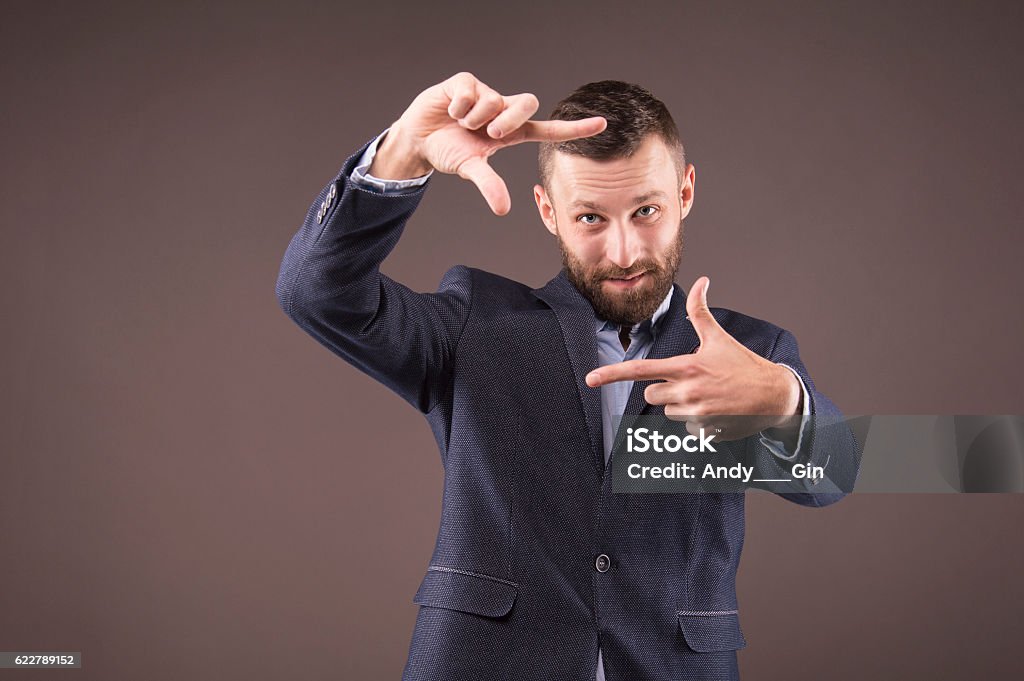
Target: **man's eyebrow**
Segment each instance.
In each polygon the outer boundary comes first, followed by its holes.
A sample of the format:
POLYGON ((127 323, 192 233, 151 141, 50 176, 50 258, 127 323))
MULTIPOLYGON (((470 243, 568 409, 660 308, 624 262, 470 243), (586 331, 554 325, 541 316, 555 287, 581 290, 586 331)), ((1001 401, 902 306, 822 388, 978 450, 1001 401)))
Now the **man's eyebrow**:
MULTIPOLYGON (((660 198, 664 199, 668 196, 661 190, 654 190, 638 196, 634 197, 632 201, 633 204, 642 204, 654 198, 660 198)), ((581 200, 577 200, 570 203, 570 208, 582 207, 594 210, 604 211, 606 209, 599 204, 594 202, 581 200)))

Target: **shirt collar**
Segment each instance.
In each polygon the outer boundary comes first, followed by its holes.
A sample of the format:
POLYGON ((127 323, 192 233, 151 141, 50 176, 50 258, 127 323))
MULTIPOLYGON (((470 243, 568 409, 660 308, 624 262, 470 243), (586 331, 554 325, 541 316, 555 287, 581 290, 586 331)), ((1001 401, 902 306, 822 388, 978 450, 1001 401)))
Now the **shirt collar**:
MULTIPOLYGON (((639 322, 632 327, 630 334, 633 336, 639 333, 653 330, 652 334, 657 331, 657 324, 661 317, 666 313, 669 308, 674 289, 674 285, 669 288, 669 290, 659 306, 655 311, 650 319, 639 322)), ((596 325, 597 332, 608 329, 618 332, 618 326, 595 315, 596 325)))

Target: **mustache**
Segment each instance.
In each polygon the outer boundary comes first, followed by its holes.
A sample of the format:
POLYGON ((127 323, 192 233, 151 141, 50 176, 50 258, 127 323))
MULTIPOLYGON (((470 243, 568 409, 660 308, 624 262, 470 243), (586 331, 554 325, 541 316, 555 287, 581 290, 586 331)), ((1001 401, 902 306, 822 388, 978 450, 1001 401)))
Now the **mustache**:
POLYGON ((591 281, 598 281, 615 278, 616 279, 632 277, 645 272, 656 273, 660 270, 659 264, 651 260, 639 261, 628 269, 624 269, 616 267, 606 267, 594 270, 591 274, 591 281))

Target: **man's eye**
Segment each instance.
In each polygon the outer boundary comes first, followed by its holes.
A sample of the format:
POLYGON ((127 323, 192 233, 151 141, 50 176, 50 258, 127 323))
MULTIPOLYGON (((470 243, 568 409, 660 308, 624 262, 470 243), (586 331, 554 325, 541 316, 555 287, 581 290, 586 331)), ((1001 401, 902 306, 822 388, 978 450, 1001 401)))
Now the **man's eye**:
POLYGON ((657 207, 648 205, 650 206, 644 206, 637 210, 637 214, 641 217, 650 217, 654 215, 657 211, 657 207))
POLYGON ((584 224, 591 225, 597 224, 597 222, 600 218, 595 214, 585 214, 578 217, 577 220, 584 223, 584 224))

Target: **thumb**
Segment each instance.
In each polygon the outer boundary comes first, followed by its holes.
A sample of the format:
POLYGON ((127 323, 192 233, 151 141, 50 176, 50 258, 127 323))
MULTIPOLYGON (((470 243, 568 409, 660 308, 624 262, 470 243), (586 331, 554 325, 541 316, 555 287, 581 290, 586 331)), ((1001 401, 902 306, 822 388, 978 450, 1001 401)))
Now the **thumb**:
POLYGON ((710 312, 707 301, 707 291, 710 285, 710 279, 704 276, 699 278, 689 290, 686 303, 688 317, 695 329, 702 344, 706 342, 710 337, 722 329, 710 312))
POLYGON ((473 157, 462 163, 458 170, 458 175, 473 182, 485 199, 492 211, 499 216, 507 214, 510 209, 511 199, 505 182, 483 158, 473 157))

